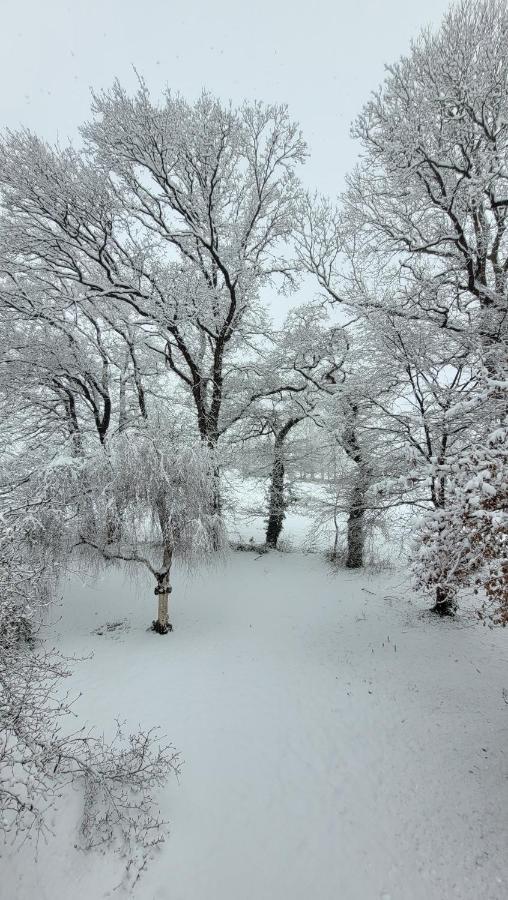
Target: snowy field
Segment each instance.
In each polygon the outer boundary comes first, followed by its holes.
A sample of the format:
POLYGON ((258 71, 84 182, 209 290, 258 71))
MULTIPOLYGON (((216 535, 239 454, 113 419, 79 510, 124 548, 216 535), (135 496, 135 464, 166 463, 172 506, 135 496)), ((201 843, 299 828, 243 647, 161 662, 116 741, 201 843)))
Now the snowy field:
MULTIPOLYGON (((159 797, 162 811, 171 824, 170 836, 132 891, 121 884, 122 864, 112 856, 85 855, 74 849, 80 806, 79 793, 63 798, 52 841, 39 847, 37 864, 29 847, 2 861, 1 900, 93 900, 130 895, 143 900, 473 900, 504 900, 508 895, 508 706, 507 633, 482 628, 466 610, 453 623, 432 620, 411 594, 405 569, 357 574, 331 569, 320 554, 303 554, 297 547, 313 523, 299 515, 289 517, 286 537, 296 549, 290 553, 231 552, 222 567, 175 575, 171 620, 175 631, 163 638, 146 631, 154 610, 152 583, 115 569, 87 579, 74 575, 69 581, 50 636, 64 653, 86 658, 76 664, 70 691, 83 694, 74 707, 80 718, 109 733, 115 716, 133 727, 158 724, 184 757, 180 780, 172 779, 159 797), (111 632, 96 633, 107 623, 125 623, 111 632)), ((262 523, 246 519, 234 526, 244 539, 260 537, 262 523)))

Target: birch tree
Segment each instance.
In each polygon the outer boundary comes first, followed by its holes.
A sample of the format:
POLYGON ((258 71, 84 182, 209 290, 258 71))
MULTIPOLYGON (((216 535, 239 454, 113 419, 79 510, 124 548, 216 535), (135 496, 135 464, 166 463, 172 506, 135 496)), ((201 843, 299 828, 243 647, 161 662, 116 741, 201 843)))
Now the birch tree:
POLYGON ((202 562, 211 551, 221 550, 225 543, 223 524, 212 503, 214 494, 213 459, 206 445, 192 446, 186 438, 184 430, 167 421, 164 431, 164 439, 160 440, 157 428, 130 431, 117 437, 111 444, 108 455, 90 457, 87 462, 87 479, 97 513, 94 526, 90 531, 85 521, 75 524, 76 545, 91 549, 93 556, 87 560, 92 566, 97 557, 119 564, 128 563, 145 568, 153 578, 153 586, 157 601, 157 614, 152 623, 152 630, 163 635, 174 629, 169 617, 169 599, 173 589, 172 574, 175 560, 202 562), (110 508, 123 511, 111 538, 110 508))

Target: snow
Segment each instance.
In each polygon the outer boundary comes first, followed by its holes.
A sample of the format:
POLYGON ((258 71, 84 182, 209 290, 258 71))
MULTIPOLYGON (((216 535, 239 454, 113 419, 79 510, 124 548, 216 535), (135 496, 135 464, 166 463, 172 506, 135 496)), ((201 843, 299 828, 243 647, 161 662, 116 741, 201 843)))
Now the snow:
MULTIPOLYGON (((179 782, 174 778, 160 795, 161 808, 172 828, 167 841, 130 893, 140 900, 421 900, 504 900, 508 894, 507 657, 506 632, 485 629, 465 610, 455 624, 433 620, 411 594, 404 570, 353 573, 330 569, 320 554, 232 552, 223 564, 189 573, 179 569, 175 576, 171 616, 174 632, 162 638, 146 630, 154 613, 153 585, 143 572, 138 579, 118 568, 92 577, 70 576, 51 636, 60 650, 78 656, 71 682, 79 718, 109 732, 116 716, 133 727, 158 724, 185 758, 179 782), (116 630, 104 626, 120 621, 116 630)), ((121 862, 110 856, 85 855, 74 849, 80 806, 78 793, 63 798, 52 841, 40 846, 36 865, 29 846, 2 859, 1 900, 89 900, 124 896, 121 862)))

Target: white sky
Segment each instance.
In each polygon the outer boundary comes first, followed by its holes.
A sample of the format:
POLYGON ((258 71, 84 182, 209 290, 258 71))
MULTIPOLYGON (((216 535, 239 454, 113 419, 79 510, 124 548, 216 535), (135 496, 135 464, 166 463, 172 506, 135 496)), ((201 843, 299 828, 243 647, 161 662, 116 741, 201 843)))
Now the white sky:
POLYGON ((238 0, 49 0, 0 0, 2 33, 0 60, 0 124, 13 128, 23 124, 45 136, 65 143, 89 113, 89 87, 106 87, 117 77, 128 86, 135 86, 134 65, 155 94, 165 84, 192 100, 203 87, 227 100, 260 99, 272 102, 288 102, 292 116, 300 122, 312 153, 304 178, 309 187, 334 195, 341 189, 345 173, 351 168, 358 150, 349 136, 350 123, 383 76, 383 65, 400 57, 423 25, 438 23, 448 4, 445 0, 287 0, 262 0, 249 4, 238 0))

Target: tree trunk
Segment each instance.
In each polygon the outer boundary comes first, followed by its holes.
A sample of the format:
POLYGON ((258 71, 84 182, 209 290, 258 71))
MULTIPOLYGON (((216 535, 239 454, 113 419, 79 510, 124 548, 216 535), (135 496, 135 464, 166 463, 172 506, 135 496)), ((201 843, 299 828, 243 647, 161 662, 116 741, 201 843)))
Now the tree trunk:
MULTIPOLYGON (((212 514, 214 517, 214 524, 212 536, 212 548, 216 553, 222 548, 222 514, 221 475, 220 466, 214 462, 212 475, 213 481, 212 514)), ((215 448, 211 451, 215 454, 215 448)))
POLYGON ((222 523, 221 467, 217 460, 217 446, 219 437, 217 421, 211 419, 210 415, 205 412, 204 407, 198 407, 198 423, 201 439, 211 453, 212 459, 212 464, 213 492, 211 504, 211 514, 215 517, 216 525, 213 530, 212 541, 212 547, 214 551, 220 550, 222 543, 221 537, 222 523))
POLYGON ((286 502, 284 496, 284 476, 285 472, 282 454, 276 450, 272 468, 269 496, 269 505, 266 535, 266 545, 272 549, 276 549, 278 540, 282 530, 285 514, 286 502))
POLYGON ((170 576, 173 553, 173 546, 171 520, 165 499, 162 495, 158 499, 156 504, 163 542, 163 556, 162 569, 156 573, 157 585, 155 589, 155 594, 158 599, 158 606, 157 619, 152 622, 152 630, 160 634, 166 634, 174 629, 169 621, 169 596, 172 591, 170 576))
POLYGON ((172 548, 166 543, 164 547, 162 570, 156 574, 157 584, 155 591, 158 601, 157 619, 152 622, 152 628, 156 633, 164 635, 173 630, 173 626, 169 621, 169 596, 172 591, 170 583, 170 575, 172 559, 172 548))
POLYGON ((105 535, 106 545, 110 545, 119 541, 121 537, 121 515, 114 498, 110 497, 108 501, 106 511, 106 533, 105 535))
POLYGON ((73 449, 75 456, 80 457, 83 451, 81 431, 79 425, 77 417, 75 401, 74 396, 71 391, 66 389, 64 403, 66 418, 70 435, 72 440, 73 449))
POLYGON ((289 431, 302 419, 294 418, 289 420, 275 435, 274 454, 269 492, 268 513, 266 535, 265 539, 267 548, 276 549, 283 525, 287 503, 284 493, 284 479, 285 475, 284 456, 284 444, 289 431))
POLYGON ((454 597, 448 589, 442 586, 437 586, 436 591, 436 601, 434 605, 431 609, 432 612, 443 617, 448 616, 454 616, 457 610, 457 605, 454 597))
POLYGON ((338 512, 337 497, 336 499, 334 509, 333 517, 334 527, 334 541, 331 558, 333 562, 337 560, 339 540, 339 527, 338 512))
POLYGON ((126 390, 128 374, 128 368, 129 356, 127 351, 123 367, 120 374, 118 417, 118 432, 120 433, 124 432, 127 424, 126 403, 126 390))
POLYGON ((363 567, 364 560, 366 496, 368 487, 371 480, 371 469, 364 457, 364 452, 357 435, 357 427, 359 412, 358 403, 350 402, 346 410, 346 426, 343 441, 343 447, 349 458, 355 462, 357 469, 350 502, 347 529, 347 553, 346 568, 355 569, 363 567))
POLYGON ((347 553, 346 568, 355 569, 363 567, 364 561, 364 554, 365 532, 364 527, 365 505, 365 487, 362 475, 360 475, 354 487, 350 506, 347 527, 347 553))

